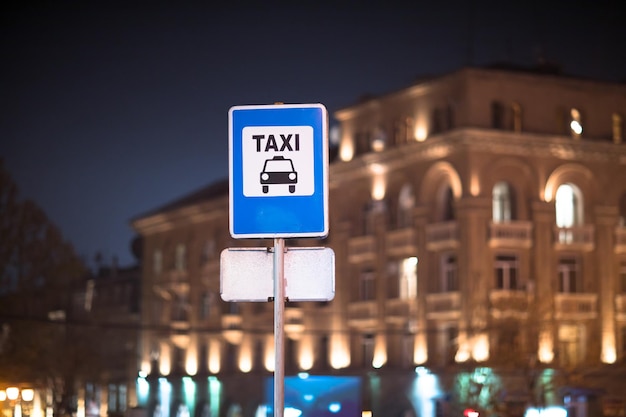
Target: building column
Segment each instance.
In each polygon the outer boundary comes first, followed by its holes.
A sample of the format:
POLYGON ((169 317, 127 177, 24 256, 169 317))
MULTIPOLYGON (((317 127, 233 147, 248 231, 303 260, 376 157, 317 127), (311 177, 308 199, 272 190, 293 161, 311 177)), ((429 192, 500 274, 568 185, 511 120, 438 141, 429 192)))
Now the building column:
POLYGON ((470 357, 479 362, 489 359, 489 336, 487 331, 489 319, 489 284, 488 279, 493 262, 490 258, 490 251, 486 250, 488 239, 488 228, 492 213, 491 208, 491 198, 465 197, 458 202, 457 209, 457 216, 459 231, 459 247, 465 249, 458 252, 458 268, 459 290, 461 294, 461 315, 465 321, 459 332, 460 341, 466 340, 466 347, 460 346, 460 349, 466 349, 470 357), (463 326, 465 330, 465 339, 463 335, 463 326))
POLYGON ((553 319, 554 305, 554 290, 551 285, 555 271, 553 255, 553 229, 556 222, 555 208, 553 203, 537 202, 531 204, 534 232, 534 245, 532 251, 532 259, 534 260, 533 279, 535 283, 534 305, 530 306, 531 317, 535 320, 529 320, 530 325, 535 325, 538 339, 538 349, 537 353, 539 361, 543 363, 552 363, 555 353, 555 328, 553 319))
POLYGON ((426 309, 426 297, 428 293, 428 277, 432 276, 432 268, 428 259, 426 245, 426 227, 428 223, 428 217, 430 210, 428 206, 421 206, 414 209, 414 228, 416 232, 416 243, 418 259, 417 270, 417 297, 415 307, 410 311, 415 311, 415 328, 413 361, 417 365, 425 363, 428 359, 428 349, 426 309))
POLYGON ((607 262, 606 259, 614 259, 614 256, 606 256, 614 253, 615 241, 615 228, 618 224, 619 215, 617 206, 597 206, 595 210, 596 222, 596 249, 594 253, 596 270, 595 274, 600 287, 599 292, 598 306, 600 318, 601 344, 601 361, 605 363, 613 363, 616 359, 616 339, 614 299, 615 297, 617 265, 613 262, 607 262))

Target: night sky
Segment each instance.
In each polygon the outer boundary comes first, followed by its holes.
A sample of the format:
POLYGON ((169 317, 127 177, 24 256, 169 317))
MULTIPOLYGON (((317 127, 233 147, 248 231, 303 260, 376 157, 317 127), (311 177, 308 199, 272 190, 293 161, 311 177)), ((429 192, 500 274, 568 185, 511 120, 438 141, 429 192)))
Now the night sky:
POLYGON ((232 105, 286 103, 323 103, 331 113, 358 100, 363 95, 389 92, 410 85, 418 76, 447 73, 468 65, 483 65, 498 61, 534 66, 540 58, 560 64, 566 73, 612 81, 626 81, 626 13, 620 10, 619 1, 568 3, 538 1, 458 2, 365 2, 270 2, 110 1, 22 1, 0 6, 0 72, 0 156, 18 185, 21 197, 35 200, 88 262, 99 250, 107 263, 116 255, 122 267, 132 264, 130 219, 228 176, 228 110, 232 105))

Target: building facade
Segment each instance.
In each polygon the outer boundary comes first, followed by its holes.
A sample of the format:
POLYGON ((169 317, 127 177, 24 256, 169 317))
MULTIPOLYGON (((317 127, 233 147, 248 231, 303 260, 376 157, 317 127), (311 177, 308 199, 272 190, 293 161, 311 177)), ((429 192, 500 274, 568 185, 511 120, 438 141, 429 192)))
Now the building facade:
MULTIPOLYGON (((327 246, 335 251, 336 296, 331 302, 291 303, 286 304, 286 374, 301 377, 355 378, 358 382, 358 410, 377 416, 455 416, 471 408, 484 415, 521 416, 530 408, 560 406, 576 411, 576 415, 624 415, 626 339, 626 146, 623 142, 626 85, 579 79, 541 71, 497 68, 468 68, 440 77, 420 80, 406 89, 365 100, 336 112, 338 142, 329 172, 330 232, 326 239, 287 240, 288 246, 327 246)), ((151 414, 208 416, 261 415, 267 408, 267 387, 274 363, 273 303, 226 303, 220 300, 220 253, 225 247, 271 247, 272 242, 251 239, 234 241, 228 234, 228 185, 226 180, 134 220, 133 225, 144 241, 142 287, 142 329, 137 399, 151 414)), ((341 401, 331 398, 320 415, 341 415, 341 401)), ((312 404, 292 405, 301 411, 312 404)))

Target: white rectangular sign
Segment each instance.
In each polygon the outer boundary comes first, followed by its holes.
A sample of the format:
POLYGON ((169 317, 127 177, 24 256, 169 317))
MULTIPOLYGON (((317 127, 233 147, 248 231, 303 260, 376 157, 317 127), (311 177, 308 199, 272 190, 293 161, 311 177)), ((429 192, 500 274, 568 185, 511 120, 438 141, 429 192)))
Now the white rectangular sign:
MULTIPOLYGON (((267 301, 274 297, 273 280, 273 252, 266 248, 229 248, 222 251, 220 259, 220 291, 223 301, 267 301)), ((294 247, 286 249, 284 257, 285 296, 290 301, 329 301, 333 299, 335 291, 334 262, 334 253, 332 249, 321 247, 294 247)))

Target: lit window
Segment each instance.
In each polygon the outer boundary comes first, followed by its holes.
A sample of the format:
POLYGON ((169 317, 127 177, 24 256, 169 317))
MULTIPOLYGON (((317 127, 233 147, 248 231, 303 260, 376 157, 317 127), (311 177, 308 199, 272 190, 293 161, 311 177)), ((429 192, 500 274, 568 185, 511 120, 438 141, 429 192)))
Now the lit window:
POLYGON ((417 294, 417 257, 411 257, 403 259, 391 261, 388 266, 388 298, 393 299, 414 299, 417 294))
POLYGON ((580 268, 578 259, 573 257, 569 257, 565 258, 560 258, 558 266, 559 288, 559 292, 564 293, 572 293, 581 292, 580 273, 580 268))
POLYGON ((492 203, 492 216, 494 222, 504 222, 509 221, 514 218, 513 212, 514 206, 513 189, 507 182, 499 182, 494 185, 492 195, 493 200, 492 203))
POLYGON ((574 226, 582 223, 583 218, 582 213, 583 206, 582 201, 582 195, 579 189, 575 186, 571 184, 563 184, 558 187, 556 194, 556 200, 555 204, 556 210, 556 218, 557 226, 565 228, 574 226))
POLYGON ((451 292, 458 291, 457 266, 457 262, 456 255, 452 254, 447 254, 442 257, 441 288, 442 292, 451 292))
POLYGON ((612 134, 613 142, 617 144, 621 143, 622 141, 623 124, 623 120, 621 115, 617 113, 613 113, 612 118, 612 134))
POLYGON ((573 107, 570 111, 570 120, 569 127, 573 138, 578 138, 582 135, 583 129, 580 111, 573 107))
POLYGON ((518 290, 518 260, 516 256, 512 255, 500 255, 496 257, 494 266, 495 270, 495 288, 502 290, 518 290))

